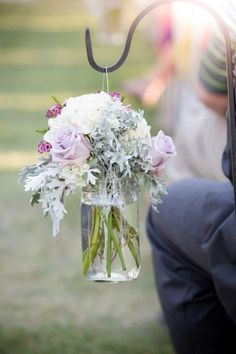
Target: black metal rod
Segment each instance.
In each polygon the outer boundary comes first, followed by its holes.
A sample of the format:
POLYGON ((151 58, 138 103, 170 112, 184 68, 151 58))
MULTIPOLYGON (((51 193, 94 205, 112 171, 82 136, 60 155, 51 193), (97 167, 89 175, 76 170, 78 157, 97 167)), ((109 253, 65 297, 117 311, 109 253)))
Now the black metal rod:
POLYGON ((196 5, 201 7, 213 16, 217 22, 223 34, 225 42, 226 50, 227 79, 228 96, 229 118, 229 122, 228 126, 230 139, 231 153, 232 174, 234 191, 235 214, 236 212, 236 126, 235 103, 235 93, 233 73, 232 56, 230 33, 227 26, 221 16, 213 9, 205 3, 200 0, 159 0, 146 7, 143 11, 140 12, 131 25, 130 29, 129 29, 125 45, 123 52, 117 62, 110 66, 104 67, 97 64, 94 59, 92 47, 91 37, 89 28, 86 28, 85 37, 87 56, 89 64, 97 71, 102 72, 100 73, 112 72, 118 69, 125 61, 129 53, 134 33, 141 20, 151 11, 159 6, 174 2, 184 2, 196 5))

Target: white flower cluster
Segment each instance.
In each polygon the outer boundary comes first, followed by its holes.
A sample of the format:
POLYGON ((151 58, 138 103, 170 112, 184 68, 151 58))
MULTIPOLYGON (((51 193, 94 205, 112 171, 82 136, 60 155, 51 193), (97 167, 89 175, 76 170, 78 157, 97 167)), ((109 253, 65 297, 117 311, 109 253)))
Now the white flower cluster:
POLYGON ((147 124, 147 121, 143 118, 141 118, 137 123, 137 127, 134 129, 129 130, 126 135, 125 138, 127 141, 135 139, 146 139, 151 137, 150 132, 151 127, 147 124))
POLYGON ((95 127, 98 121, 101 117, 104 109, 109 102, 110 104, 112 100, 111 96, 103 92, 96 94, 90 94, 84 95, 77 97, 71 97, 66 100, 66 105, 62 109, 60 115, 56 119, 52 118, 48 121, 50 129, 53 133, 68 125, 77 126, 81 129, 81 133, 86 134, 90 134, 95 127))

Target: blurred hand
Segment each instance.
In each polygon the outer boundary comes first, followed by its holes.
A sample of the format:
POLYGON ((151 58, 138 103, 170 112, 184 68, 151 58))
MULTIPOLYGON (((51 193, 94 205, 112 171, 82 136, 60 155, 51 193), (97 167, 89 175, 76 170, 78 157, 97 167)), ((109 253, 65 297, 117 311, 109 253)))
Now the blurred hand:
POLYGON ((227 95, 214 93, 207 91, 207 89, 199 83, 197 89, 197 93, 199 98, 201 102, 224 118, 228 105, 228 97, 227 95))

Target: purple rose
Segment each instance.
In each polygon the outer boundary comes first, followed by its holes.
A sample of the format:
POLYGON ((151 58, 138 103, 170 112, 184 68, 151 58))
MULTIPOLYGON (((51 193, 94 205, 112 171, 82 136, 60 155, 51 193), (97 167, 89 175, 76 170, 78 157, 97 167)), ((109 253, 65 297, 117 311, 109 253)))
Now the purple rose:
POLYGON ((89 141, 77 129, 72 126, 67 126, 60 129, 57 133, 53 134, 49 131, 45 134, 44 138, 52 145, 51 152, 52 160, 59 163, 63 166, 70 165, 81 167, 89 157, 92 150, 92 147, 89 141))
POLYGON ((172 138, 164 134, 163 131, 159 131, 159 132, 156 137, 153 137, 149 140, 151 140, 151 148, 152 166, 155 171, 158 172, 164 167, 169 158, 176 155, 175 145, 174 144, 172 138))
POLYGON ((49 118, 54 118, 58 116, 60 114, 63 107, 64 106, 58 105, 60 104, 56 104, 52 106, 47 110, 46 117, 49 118))

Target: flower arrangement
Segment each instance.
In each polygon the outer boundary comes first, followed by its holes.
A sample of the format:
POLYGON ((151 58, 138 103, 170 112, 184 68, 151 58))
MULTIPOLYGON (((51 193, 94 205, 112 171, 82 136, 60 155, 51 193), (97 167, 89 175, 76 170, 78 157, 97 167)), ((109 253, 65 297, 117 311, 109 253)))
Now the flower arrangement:
MULTIPOLYGON (((43 131, 38 131, 43 134, 43 138, 38 145, 38 151, 42 156, 38 163, 24 168, 21 172, 20 179, 24 183, 25 191, 32 193, 31 204, 41 203, 44 214, 51 216, 53 227, 53 237, 58 234, 61 220, 66 212, 64 201, 67 196, 78 188, 90 190, 103 184, 107 191, 114 194, 114 185, 118 185, 124 188, 134 188, 141 181, 149 182, 151 201, 156 209, 166 188, 160 177, 168 159, 176 154, 175 147, 171 138, 167 136, 161 131, 153 138, 150 134, 150 127, 147 123, 141 110, 137 111, 124 104, 121 95, 117 92, 110 94, 103 92, 68 98, 62 103, 55 98, 56 104, 49 108, 46 114, 48 121, 48 127, 43 131)), ((94 222, 92 234, 92 248, 84 256, 84 272, 86 272, 94 258, 99 253, 99 219, 107 226, 114 247, 114 251, 123 263, 120 243, 115 240, 114 230, 119 228, 121 217, 114 207, 105 215, 101 215, 99 207, 94 211, 94 222)), ((129 236, 126 241, 137 265, 138 259, 133 246, 132 236, 136 231, 126 223, 126 229, 129 236)), ((111 260, 113 256, 111 250, 107 257, 111 260)), ((108 263, 108 275, 110 267, 108 263)))

